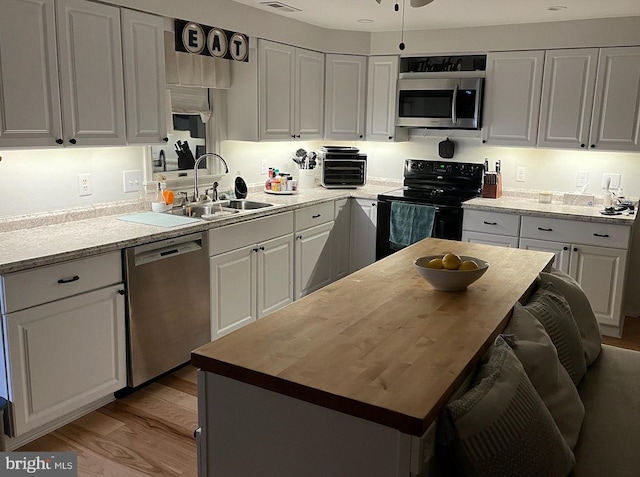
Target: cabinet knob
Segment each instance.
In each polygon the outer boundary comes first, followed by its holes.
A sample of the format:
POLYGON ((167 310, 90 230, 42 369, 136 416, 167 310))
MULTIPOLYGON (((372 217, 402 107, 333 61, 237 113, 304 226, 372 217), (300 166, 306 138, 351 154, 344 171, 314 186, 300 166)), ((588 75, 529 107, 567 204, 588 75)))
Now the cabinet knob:
POLYGON ((295 135, 295 138, 299 138, 302 137, 298 134, 299 135, 295 135))
POLYGON ((252 251, 257 253, 259 250, 259 249, 260 248, 256 247, 252 249, 252 251))
POLYGON ((73 138, 69 140, 69 144, 70 143, 75 145, 77 142, 75 138, 73 138))
POLYGON ((362 133, 360 136, 359 134, 359 138, 362 139, 363 137, 362 133))
POLYGON ((581 148, 585 148, 586 146, 584 143, 580 145, 581 148))
POLYGON ((593 144, 589 147, 594 148, 596 147, 595 144, 593 144))
POLYGON ((300 234, 297 238, 297 240, 302 240, 303 236, 301 235, 300 234))
POLYGON ((482 142, 484 144, 488 141, 483 139, 482 142))
POLYGON ((64 139, 58 138, 55 142, 60 145, 63 144, 64 141, 62 140, 64 139))
POLYGON ((162 140, 165 142, 168 142, 169 138, 168 140, 168 137, 164 137, 162 140))
POLYGON ((567 251, 569 248, 570 247, 564 246, 563 249, 565 251, 567 251))
POLYGON ((393 139, 393 136, 389 136, 388 139, 391 140, 393 139))
POLYGON ((574 247, 573 250, 574 252, 578 252, 578 248, 576 247, 574 247))
POLYGON ((120 289, 119 291, 118 289, 118 294, 123 295, 125 295, 125 291, 124 289, 120 289))
POLYGON ((265 248, 264 246, 260 246, 259 248, 262 252, 263 250, 264 252, 265 248))
POLYGON ((294 138, 295 138, 295 134, 292 134, 291 137, 294 138))

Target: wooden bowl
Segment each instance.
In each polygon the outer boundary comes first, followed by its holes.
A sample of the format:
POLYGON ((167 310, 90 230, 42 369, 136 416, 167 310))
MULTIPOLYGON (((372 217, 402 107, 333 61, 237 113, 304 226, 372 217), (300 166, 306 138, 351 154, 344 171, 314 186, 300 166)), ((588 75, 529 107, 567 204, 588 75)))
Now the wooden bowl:
POLYGON ((488 269, 489 263, 479 258, 468 256, 460 256, 462 261, 468 260, 472 260, 477 263, 479 268, 475 270, 452 270, 428 268, 427 265, 429 261, 435 258, 442 258, 442 255, 432 255, 420 257, 414 261, 414 265, 419 274, 429 283, 431 284, 434 289, 442 291, 459 291, 464 290, 471 284, 480 278, 488 269))

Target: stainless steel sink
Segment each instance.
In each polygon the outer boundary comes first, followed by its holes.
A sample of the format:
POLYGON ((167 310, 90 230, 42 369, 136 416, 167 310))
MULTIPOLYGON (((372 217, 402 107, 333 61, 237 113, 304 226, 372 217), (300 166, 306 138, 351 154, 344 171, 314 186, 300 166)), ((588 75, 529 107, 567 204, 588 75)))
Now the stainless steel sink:
POLYGON ((239 213, 240 211, 229 207, 224 203, 216 203, 209 201, 199 201, 201 202, 187 203, 185 206, 172 209, 171 213, 175 215, 183 215, 191 217, 199 217, 211 215, 218 213, 222 217, 226 215, 239 213))
POLYGON ((257 202, 244 199, 240 200, 238 199, 228 201, 228 205, 223 204, 223 207, 226 207, 238 210, 252 210, 270 207, 274 204, 270 204, 272 203, 257 202))

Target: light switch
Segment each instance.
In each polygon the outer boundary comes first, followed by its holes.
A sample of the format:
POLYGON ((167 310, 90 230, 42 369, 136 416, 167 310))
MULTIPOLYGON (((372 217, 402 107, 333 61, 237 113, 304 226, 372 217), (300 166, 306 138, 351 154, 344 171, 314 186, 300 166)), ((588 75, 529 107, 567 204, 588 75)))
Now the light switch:
POLYGON ((516 180, 516 182, 525 182, 526 178, 526 167, 525 167, 519 166, 521 167, 517 167, 516 180))
POLYGON ((132 171, 123 171, 124 192, 126 193, 139 191, 141 186, 142 180, 142 171, 138 170, 134 170, 132 171))
POLYGON ((586 185, 589 181, 589 171, 581 170, 583 171, 578 171, 577 175, 576 186, 578 187, 582 187, 586 185))
POLYGON ((620 186, 621 174, 605 173, 603 176, 602 185, 602 189, 606 189, 608 180, 610 177, 610 182, 609 189, 613 191, 617 190, 620 186))

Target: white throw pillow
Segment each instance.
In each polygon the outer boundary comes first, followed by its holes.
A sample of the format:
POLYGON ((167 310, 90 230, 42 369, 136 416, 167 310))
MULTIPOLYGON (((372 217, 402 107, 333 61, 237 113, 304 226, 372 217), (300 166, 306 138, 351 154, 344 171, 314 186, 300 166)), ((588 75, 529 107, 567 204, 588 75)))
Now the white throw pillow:
POLYGON ((540 322, 520 304, 516 303, 511 319, 504 333, 514 337, 514 343, 513 350, 523 366, 525 371, 553 418, 569 447, 573 449, 576 445, 584 417, 585 409, 576 388, 567 372, 559 362, 557 352, 551 340, 540 322))
POLYGON ((556 269, 552 269, 551 273, 541 272, 539 276, 542 283, 552 283, 555 288, 564 296, 570 306, 573 317, 579 329, 583 345, 585 355, 586 365, 589 366, 597 359, 601 350, 602 339, 598 323, 592 308, 586 295, 578 283, 572 277, 561 271, 556 269))

